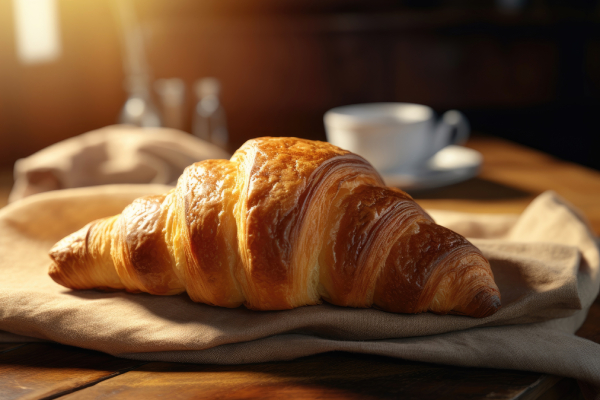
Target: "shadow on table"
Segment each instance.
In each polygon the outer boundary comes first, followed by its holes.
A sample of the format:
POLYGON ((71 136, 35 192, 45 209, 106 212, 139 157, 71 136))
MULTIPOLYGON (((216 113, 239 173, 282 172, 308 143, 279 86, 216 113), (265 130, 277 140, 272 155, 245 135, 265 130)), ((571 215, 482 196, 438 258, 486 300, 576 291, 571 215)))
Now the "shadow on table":
POLYGON ((475 178, 455 184, 439 188, 408 191, 408 193, 416 199, 456 199, 479 200, 511 200, 529 198, 538 194, 525 191, 521 189, 480 178, 475 178))
POLYGON ((138 369, 150 373, 146 378, 152 380, 151 385, 154 389, 164 390, 167 395, 167 383, 176 385, 180 391, 191 393, 203 384, 202 394, 207 398, 219 398, 223 397, 240 399, 253 398, 334 398, 339 399, 390 398, 432 399, 445 398, 483 398, 493 393, 501 398, 512 398, 511 394, 521 392, 541 378, 539 373, 473 368, 453 367, 395 359, 381 356, 333 352, 298 359, 291 361, 229 366, 150 363, 138 369), (169 374, 153 374, 167 371, 169 374))
POLYGON ((59 395, 74 392, 75 398, 111 398, 118 393, 120 398, 225 398, 246 399, 281 398, 298 399, 303 398, 360 399, 400 398, 421 399, 456 398, 467 399, 484 398, 493 393, 494 398, 511 399, 517 394, 522 394, 539 381, 541 374, 530 372, 475 368, 454 367, 402 360, 382 356, 334 352, 305 357, 290 361, 243 365, 207 365, 155 362, 143 364, 138 361, 115 358, 98 352, 55 344, 29 344, 0 356, 0 363, 9 381, 0 384, 13 399, 26 394, 32 395, 49 394, 59 395), (14 385, 10 377, 24 386, 14 385))

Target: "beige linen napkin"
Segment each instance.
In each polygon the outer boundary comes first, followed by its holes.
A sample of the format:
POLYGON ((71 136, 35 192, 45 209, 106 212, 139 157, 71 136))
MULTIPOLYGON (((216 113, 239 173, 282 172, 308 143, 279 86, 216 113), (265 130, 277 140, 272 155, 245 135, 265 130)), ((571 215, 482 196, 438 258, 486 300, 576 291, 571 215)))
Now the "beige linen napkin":
POLYGON ((9 196, 9 203, 31 195, 51 190, 110 184, 139 183, 174 184, 187 166, 195 162, 207 159, 229 159, 230 155, 216 146, 181 131, 165 128, 143 128, 126 125, 114 125, 86 133, 60 142, 46 148, 28 157, 17 161, 14 168, 15 184, 9 196))
POLYGON ((480 319, 461 316, 425 314, 413 315, 394 314, 376 310, 343 308, 326 304, 285 311, 257 312, 243 308, 227 309, 193 303, 186 295, 164 297, 120 292, 72 291, 56 284, 47 276, 48 250, 58 240, 96 218, 119 213, 125 205, 140 195, 165 192, 169 187, 158 185, 116 185, 49 192, 33 196, 0 209, 0 270, 3 278, 0 282, 0 328, 6 332, 3 340, 15 340, 15 334, 93 349, 132 359, 210 363, 244 363, 291 359, 317 353, 338 350, 378 354, 413 360, 459 365, 529 370, 574 377, 600 386, 600 345, 572 335, 585 319, 589 307, 598 293, 600 260, 594 236, 572 208, 552 192, 540 195, 521 216, 476 215, 445 212, 431 212, 436 221, 469 237, 490 260, 502 296, 503 308, 491 317, 480 319))

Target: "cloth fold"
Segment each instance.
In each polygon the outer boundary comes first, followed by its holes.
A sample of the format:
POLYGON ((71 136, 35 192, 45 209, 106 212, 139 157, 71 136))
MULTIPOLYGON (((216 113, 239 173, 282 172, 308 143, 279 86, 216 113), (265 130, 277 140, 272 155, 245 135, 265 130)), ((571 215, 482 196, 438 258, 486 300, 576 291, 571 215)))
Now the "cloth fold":
POLYGON ((146 183, 174 185, 186 166, 207 159, 229 159, 231 155, 216 146, 179 130, 166 128, 143 128, 127 125, 113 125, 85 133, 57 143, 16 162, 14 170, 15 183, 9 197, 9 203, 31 195, 52 190, 109 184, 146 183))
POLYGON ((352 309, 325 304, 284 311, 260 312, 244 309, 226 309, 194 303, 185 295, 157 296, 119 292, 71 291, 56 284, 47 276, 48 250, 55 242, 94 219, 118 213, 137 196, 166 192, 170 188, 162 185, 113 185, 48 192, 26 198, 0 210, 0 269, 4 273, 0 285, 0 329, 11 335, 20 335, 103 351, 115 355, 134 359, 207 363, 244 363, 283 360, 334 350, 369 353, 444 364, 526 370, 569 376, 600 385, 600 345, 573 335, 583 322, 600 286, 600 258, 594 235, 573 207, 552 192, 541 194, 520 216, 476 215, 433 210, 431 214, 437 222, 468 237, 490 261, 502 298, 503 308, 492 316, 480 319, 451 315, 441 316, 428 313, 415 315, 396 314, 370 309, 352 309))

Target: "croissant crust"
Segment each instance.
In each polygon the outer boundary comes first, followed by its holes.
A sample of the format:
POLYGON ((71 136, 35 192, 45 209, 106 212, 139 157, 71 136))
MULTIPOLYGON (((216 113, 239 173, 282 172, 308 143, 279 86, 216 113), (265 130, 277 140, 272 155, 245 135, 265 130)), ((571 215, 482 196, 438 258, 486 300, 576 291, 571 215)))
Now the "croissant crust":
POLYGON ((293 138, 260 138, 248 141, 228 160, 207 160, 189 166, 180 178, 176 188, 164 195, 143 197, 135 200, 119 215, 95 221, 57 243, 50 251, 52 262, 48 273, 58 283, 72 289, 117 289, 163 295, 186 292, 193 301, 224 307, 244 306, 258 310, 279 310, 317 304, 324 300, 335 305, 364 308, 375 307, 389 312, 418 313, 427 311, 485 317, 500 309, 500 295, 489 264, 478 249, 457 233, 436 224, 409 195, 398 189, 385 187, 381 178, 369 163, 359 156, 326 143, 293 138))

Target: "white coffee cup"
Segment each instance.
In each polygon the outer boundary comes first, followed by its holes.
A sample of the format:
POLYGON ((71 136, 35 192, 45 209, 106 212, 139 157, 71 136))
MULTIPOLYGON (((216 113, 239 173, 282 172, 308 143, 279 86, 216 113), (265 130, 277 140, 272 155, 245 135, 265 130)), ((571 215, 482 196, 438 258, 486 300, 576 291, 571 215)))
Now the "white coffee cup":
POLYGON ((382 172, 409 170, 417 168, 439 151, 448 145, 464 143, 469 136, 470 128, 466 117, 457 110, 446 111, 438 121, 433 110, 428 106, 409 103, 371 103, 339 107, 329 110, 324 116, 327 138, 330 143, 363 156, 377 169, 382 172))

